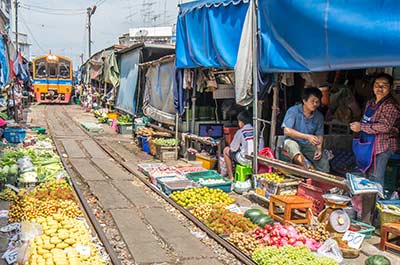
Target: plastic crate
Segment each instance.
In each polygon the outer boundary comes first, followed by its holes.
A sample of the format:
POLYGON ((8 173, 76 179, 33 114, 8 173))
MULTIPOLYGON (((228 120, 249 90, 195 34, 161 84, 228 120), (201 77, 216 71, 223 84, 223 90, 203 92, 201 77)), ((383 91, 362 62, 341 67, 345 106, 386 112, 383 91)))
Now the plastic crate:
POLYGON ((37 132, 37 134, 46 134, 46 128, 40 127, 32 127, 31 129, 37 132))
POLYGON ((211 157, 204 156, 199 154, 196 154, 196 159, 197 161, 201 161, 202 163, 203 168, 208 169, 214 169, 215 165, 217 161, 217 160, 211 157))
POLYGON ((380 223, 381 225, 387 223, 397 222, 400 221, 400 213, 399 213, 384 209, 382 206, 382 204, 390 204, 398 206, 400 206, 400 200, 382 200, 384 201, 379 201, 377 204, 377 209, 379 210, 380 218, 380 223))
POLYGON ((133 132, 133 125, 131 124, 119 124, 117 125, 118 129, 118 133, 121 134, 132 134, 133 132))
POLYGON ((166 195, 170 195, 172 193, 176 191, 181 191, 187 189, 200 187, 199 185, 194 182, 190 180, 184 180, 180 181, 168 183, 165 183, 164 188, 164 192, 166 195))
POLYGON ((225 192, 229 192, 228 193, 232 191, 232 181, 228 179, 221 176, 221 175, 214 171, 210 170, 206 171, 196 172, 186 174, 187 178, 194 181, 194 182, 198 183, 200 179, 205 179, 203 180, 212 179, 221 179, 225 181, 225 183, 217 184, 199 184, 202 186, 214 189, 220 189, 225 192))
POLYGON ((5 128, 4 134, 4 138, 10 143, 19 143, 23 142, 26 136, 26 130, 22 128, 5 128))
POLYGON ((273 182, 261 177, 256 177, 256 186, 255 190, 257 194, 263 196, 268 199, 269 199, 271 195, 296 195, 297 193, 300 180, 297 178, 291 176, 287 176, 290 178, 279 183, 273 182))
POLYGON ((167 177, 162 177, 156 178, 157 186, 158 188, 164 192, 165 192, 165 184, 178 181, 187 180, 187 178, 182 176, 165 176, 167 177))
POLYGON ((372 238, 371 237, 372 235, 375 230, 375 227, 365 223, 360 222, 355 220, 351 220, 351 224, 350 229, 351 231, 352 225, 359 226, 361 227, 361 229, 354 232, 357 232, 361 234, 364 234, 366 239, 372 238))
POLYGON ((156 148, 156 158, 157 158, 162 161, 178 160, 177 159, 177 152, 179 149, 179 147, 168 147, 155 144, 156 148))
POLYGON ((307 179, 306 183, 303 182, 299 182, 297 195, 313 201, 313 205, 312 210, 314 215, 317 215, 324 209, 325 205, 322 195, 328 193, 326 192, 335 187, 334 186, 326 184, 309 179, 307 179))

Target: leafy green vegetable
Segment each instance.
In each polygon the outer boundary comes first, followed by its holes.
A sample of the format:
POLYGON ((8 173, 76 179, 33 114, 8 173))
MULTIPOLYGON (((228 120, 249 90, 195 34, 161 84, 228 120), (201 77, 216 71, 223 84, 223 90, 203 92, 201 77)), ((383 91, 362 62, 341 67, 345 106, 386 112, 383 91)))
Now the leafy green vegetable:
POLYGON ((122 115, 120 116, 119 116, 117 120, 118 124, 132 124, 133 120, 131 115, 122 115))
POLYGON ((6 112, 0 112, 0 118, 2 118, 4 120, 8 120, 9 118, 6 112))
POLYGON ((174 146, 178 144, 179 144, 179 140, 178 140, 174 138, 173 139, 157 138, 159 139, 154 139, 153 142, 158 145, 170 147, 174 146))

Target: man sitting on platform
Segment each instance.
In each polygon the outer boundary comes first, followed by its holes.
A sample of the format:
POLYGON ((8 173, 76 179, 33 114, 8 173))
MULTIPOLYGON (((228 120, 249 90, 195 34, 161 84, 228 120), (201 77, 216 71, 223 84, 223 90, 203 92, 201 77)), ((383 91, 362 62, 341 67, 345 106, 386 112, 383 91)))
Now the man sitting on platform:
POLYGON ((251 160, 246 159, 246 155, 251 155, 253 152, 253 136, 252 117, 248 111, 242 111, 237 116, 239 128, 240 128, 235 134, 233 139, 229 147, 225 147, 224 152, 224 158, 229 179, 233 180, 233 162, 238 163, 244 165, 251 165, 251 160))
POLYGON ((283 148, 288 154, 290 158, 293 162, 306 168, 308 167, 306 162, 306 158, 314 165, 317 170, 324 172, 329 172, 329 162, 327 156, 323 150, 324 120, 323 115, 317 110, 320 105, 322 94, 318 88, 313 87, 305 89, 302 99, 302 103, 289 108, 285 116, 282 126, 286 138, 284 142, 283 148))

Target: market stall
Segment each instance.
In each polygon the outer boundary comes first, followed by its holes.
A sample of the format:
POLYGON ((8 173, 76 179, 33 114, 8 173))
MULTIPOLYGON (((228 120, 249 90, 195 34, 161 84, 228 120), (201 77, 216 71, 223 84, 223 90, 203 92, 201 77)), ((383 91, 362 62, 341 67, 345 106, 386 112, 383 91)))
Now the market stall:
MULTIPOLYGON (((309 6, 310 10, 306 10, 301 6, 288 1, 282 5, 276 1, 258 1, 259 9, 253 1, 221 1, 199 1, 181 5, 177 26, 177 68, 186 70, 177 73, 191 77, 195 81, 196 71, 191 73, 189 68, 206 67, 222 67, 235 68, 236 101, 245 104, 253 103, 254 123, 254 138, 258 139, 259 121, 270 125, 270 145, 275 142, 278 124, 279 97, 282 84, 288 84, 283 76, 274 73, 332 70, 397 65, 391 60, 381 63, 388 53, 376 54, 361 54, 363 50, 353 52, 360 40, 358 34, 351 34, 355 39, 342 41, 340 30, 356 32, 363 31, 361 23, 347 27, 335 22, 335 16, 330 17, 330 11, 343 8, 341 1, 333 7, 330 4, 327 12, 325 0, 309 6), (266 118, 260 115, 259 100, 259 92, 270 87, 273 92, 273 104, 271 117, 266 118), (281 24, 282 16, 286 9, 294 12, 291 16, 295 21, 288 20, 281 24), (325 31, 327 25, 323 23, 329 17, 332 21, 332 33, 325 31), (308 44, 310 39, 317 42, 321 49, 312 49, 308 44), (317 21, 307 19, 309 14, 316 14, 317 21), (275 75, 275 85, 271 86, 271 72, 275 75), (325 32, 329 35, 322 34, 315 36, 315 32, 325 32), (239 38, 233 30, 236 26, 236 32, 242 33, 239 38), (293 32, 293 24, 300 29, 293 32), (213 23, 222 18, 224 23, 213 23), (352 60, 354 54, 358 54, 356 61, 352 60), (282 43, 287 37, 290 44, 282 43), (255 32, 261 32, 257 40, 255 32), (346 67, 339 63, 341 61, 346 62, 346 67), (307 30, 316 27, 316 31, 307 30), (331 54, 336 57, 331 61, 331 54), (214 38, 224 41, 214 41, 214 38), (281 34, 280 28, 284 29, 281 34), (297 21, 299 15, 301 19, 297 21)), ((349 187, 342 177, 310 170, 305 170, 282 161, 254 156, 253 173, 257 172, 257 162, 271 166, 275 172, 266 174, 254 175, 254 180, 259 196, 269 201, 269 216, 286 224, 291 223, 290 209, 309 209, 300 217, 309 226, 313 221, 312 215, 320 215, 319 222, 322 226, 313 228, 308 232, 300 228, 296 228, 303 233, 316 236, 324 225, 325 232, 318 236, 326 245, 319 245, 308 242, 307 247, 322 252, 333 247, 337 252, 333 256, 337 263, 344 257, 354 257, 358 255, 360 245, 350 247, 345 235, 353 231, 370 236, 375 229, 367 224, 357 223, 351 220, 353 216, 352 207, 347 207, 350 200, 349 187), (275 213, 277 203, 284 212, 278 219, 275 213), (303 187, 313 186, 315 194, 310 196, 310 191, 303 187), (328 223, 343 220, 333 225, 328 223), (326 197, 327 192, 334 194, 326 197), (329 233, 330 240, 325 240, 329 233), (334 237, 335 232, 340 236, 334 237)), ((190 189, 173 193, 169 196, 185 207, 195 207, 196 200, 185 201, 185 198, 198 198, 202 205, 201 193, 208 195, 207 191, 196 190, 193 183, 186 183, 190 189)), ((260 264, 269 264, 268 257, 279 256, 286 248, 271 254, 271 248, 267 247, 251 256, 260 264)), ((210 227, 223 228, 225 224, 218 226, 218 212, 212 212, 215 218, 199 217, 210 227)), ((368 8, 377 8, 382 12, 398 12, 387 9, 379 9, 376 2, 370 6, 359 9, 355 6, 350 9, 354 12, 368 8)), ((339 126, 339 132, 349 134, 347 130, 343 130, 338 123, 327 124, 328 131, 335 131, 339 126)), ((380 33, 365 31, 361 40, 373 41, 375 35, 380 33)), ((269 239, 266 245, 278 245, 282 242, 271 242, 270 238, 265 236, 265 231, 259 231, 265 239, 269 239)), ((399 45, 396 39, 388 36, 387 41, 394 45, 399 45)), ((233 240, 240 242, 247 241, 242 238, 233 236, 233 240)), ((209 206, 202 206, 199 212, 204 213, 209 206)), ((234 232, 218 230, 219 235, 234 232)), ((258 141, 254 141, 254 150, 258 150, 258 141)), ((291 103, 283 102, 288 107, 291 103)), ((289 95, 284 95, 285 101, 289 95)), ((338 140, 333 137, 333 143, 338 140)), ((196 112, 193 108, 192 115, 196 112)))
POLYGON ((7 248, 2 257, 9 264, 17 263, 23 264, 110 264, 110 260, 101 243, 91 230, 82 208, 72 187, 70 177, 64 168, 60 157, 56 154, 54 145, 51 139, 44 135, 29 133, 13 140, 9 145, 3 146, 1 160, 0 184, 1 188, 0 195, 0 200, 9 201, 9 210, 2 210, 2 217, 7 216, 9 224, 1 228, 1 232, 9 234, 7 248))
MULTIPOLYGON (((225 142, 223 138, 232 139, 234 134, 237 130, 236 115, 241 111, 242 107, 236 104, 235 99, 237 95, 234 90, 235 78, 233 71, 235 64, 243 25, 248 6, 248 1, 200 1, 180 5, 177 26, 177 47, 176 56, 177 78, 178 82, 177 87, 179 94, 184 95, 186 99, 177 101, 179 112, 182 116, 184 130, 195 136, 187 139, 198 139, 207 135, 206 131, 221 133, 210 138, 212 145, 216 145, 218 150, 222 150, 230 141, 225 142)), ((217 162, 220 169, 220 156, 203 154, 208 160, 217 162)), ((195 149, 203 149, 197 145, 195 149)), ((208 139, 203 139, 204 143, 208 139)))
POLYGON ((81 78, 80 79, 80 83, 75 92, 75 102, 78 98, 81 104, 88 110, 94 109, 98 110, 99 108, 101 113, 113 112, 115 103, 116 96, 119 85, 119 68, 117 62, 117 52, 126 46, 114 45, 96 53, 83 64, 80 69, 81 78))

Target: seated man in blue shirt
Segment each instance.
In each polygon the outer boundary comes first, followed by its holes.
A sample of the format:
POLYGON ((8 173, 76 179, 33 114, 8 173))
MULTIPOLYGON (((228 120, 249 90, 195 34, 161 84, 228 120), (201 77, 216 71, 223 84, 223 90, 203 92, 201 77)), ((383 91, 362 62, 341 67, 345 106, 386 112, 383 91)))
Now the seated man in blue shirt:
POLYGON ((300 165, 307 168, 305 158, 312 162, 316 169, 323 172, 329 172, 330 169, 328 159, 326 155, 323 151, 324 119, 322 114, 317 109, 320 105, 322 94, 318 88, 306 88, 302 98, 302 103, 289 108, 285 116, 282 126, 286 139, 285 138, 283 149, 287 151, 291 160, 296 164, 300 165))

